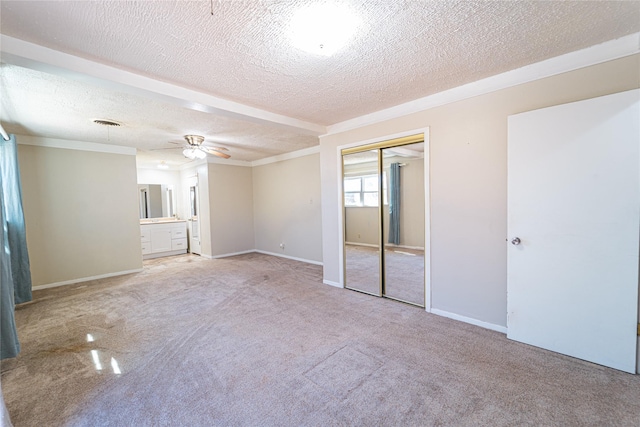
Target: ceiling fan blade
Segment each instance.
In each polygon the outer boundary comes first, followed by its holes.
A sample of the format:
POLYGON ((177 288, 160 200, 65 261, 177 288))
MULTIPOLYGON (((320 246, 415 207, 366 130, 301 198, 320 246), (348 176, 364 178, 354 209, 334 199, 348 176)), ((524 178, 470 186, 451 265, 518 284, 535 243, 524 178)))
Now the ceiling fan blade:
POLYGON ((198 148, 202 149, 201 150, 209 154, 210 154, 226 159, 230 158, 230 155, 220 152, 215 149, 213 149, 210 147, 204 147, 202 146, 198 148))
POLYGON ((219 146, 215 146, 203 145, 201 146, 207 148, 212 149, 218 151, 230 151, 227 148, 219 146))

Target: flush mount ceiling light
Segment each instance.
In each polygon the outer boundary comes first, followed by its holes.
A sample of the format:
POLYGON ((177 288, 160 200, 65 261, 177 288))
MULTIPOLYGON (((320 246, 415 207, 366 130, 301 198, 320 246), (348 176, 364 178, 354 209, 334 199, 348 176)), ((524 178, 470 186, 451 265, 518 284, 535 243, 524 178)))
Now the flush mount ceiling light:
POLYGON ((347 6, 330 4, 319 4, 304 8, 295 13, 291 23, 291 39, 294 46, 308 52, 325 56, 329 56, 341 49, 352 37, 361 21, 347 6))

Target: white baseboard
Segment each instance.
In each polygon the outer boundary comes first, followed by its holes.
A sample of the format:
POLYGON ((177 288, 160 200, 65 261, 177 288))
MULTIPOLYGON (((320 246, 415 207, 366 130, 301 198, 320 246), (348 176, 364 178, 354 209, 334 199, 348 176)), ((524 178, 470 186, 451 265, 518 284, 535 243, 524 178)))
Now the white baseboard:
POLYGON ((232 253, 223 254, 217 255, 209 255, 201 254, 201 256, 210 259, 216 259, 229 257, 246 254, 255 252, 256 251, 252 249, 250 250, 243 251, 232 253))
POLYGON ((339 288, 343 288, 343 287, 340 283, 324 279, 323 281, 323 285, 324 284, 335 287, 339 288))
POLYGON ((378 245, 376 244, 371 244, 355 242, 345 242, 346 245, 361 246, 367 247, 371 247, 378 248, 378 245))
MULTIPOLYGON (((415 246, 399 245, 389 243, 385 243, 385 248, 399 248, 415 250, 424 250, 424 247, 415 246)), ((378 248, 378 244, 373 244, 354 242, 345 242, 346 245, 369 247, 378 248)))
POLYGON ((252 253, 258 253, 273 256, 280 257, 311 264, 323 266, 322 262, 296 257, 265 251, 254 249, 248 250, 239 252, 223 254, 219 255, 214 255, 200 254, 201 257, 209 259, 216 259, 252 253))
POLYGON ((504 326, 493 324, 475 319, 441 310, 432 308, 430 312, 437 315, 455 320, 461 321, 467 323, 502 333, 506 334, 508 329, 504 326))
POLYGON ((319 261, 310 260, 302 258, 295 257, 282 254, 276 253, 260 250, 255 250, 254 252, 273 256, 280 257, 293 260, 307 263, 317 265, 323 266, 323 263, 319 261))
POLYGON ((424 247, 416 246, 398 245, 389 243, 385 243, 385 248, 397 248, 415 250, 423 250, 424 252, 424 247))
POLYGON ((153 259, 163 257, 179 255, 188 253, 185 249, 180 249, 182 250, 169 251, 167 252, 157 253, 143 254, 143 260, 153 259))
POLYGON ((141 269, 137 269, 117 272, 75 279, 64 281, 41 285, 32 286, 32 290, 34 291, 57 287, 79 283, 94 280, 135 273, 138 273, 143 271, 142 267, 141 269))

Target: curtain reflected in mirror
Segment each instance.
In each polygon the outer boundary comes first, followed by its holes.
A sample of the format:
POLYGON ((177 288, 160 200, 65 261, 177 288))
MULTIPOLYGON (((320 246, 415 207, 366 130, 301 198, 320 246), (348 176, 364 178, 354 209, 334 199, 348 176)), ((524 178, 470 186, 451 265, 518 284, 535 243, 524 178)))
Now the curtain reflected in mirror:
POLYGON ((424 142, 383 149, 383 171, 387 180, 388 200, 383 213, 384 247, 384 296, 423 306, 425 302, 425 264, 424 260, 425 234, 425 227, 424 149, 424 142))
POLYGON ((343 179, 345 240, 344 244, 345 260, 345 284, 347 288, 371 294, 381 296, 380 271, 380 212, 379 203, 380 197, 378 168, 379 170, 378 150, 343 155, 343 179))

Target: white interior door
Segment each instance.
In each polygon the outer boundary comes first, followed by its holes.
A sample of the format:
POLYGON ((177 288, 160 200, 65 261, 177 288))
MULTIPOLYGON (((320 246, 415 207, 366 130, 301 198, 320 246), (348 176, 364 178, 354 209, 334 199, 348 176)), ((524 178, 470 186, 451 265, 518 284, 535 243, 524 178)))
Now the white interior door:
POLYGON ((632 373, 636 373, 636 357, 638 310, 638 271, 640 227, 640 90, 635 90, 510 116, 508 124, 508 338, 632 373), (521 244, 511 244, 517 236, 521 244))

